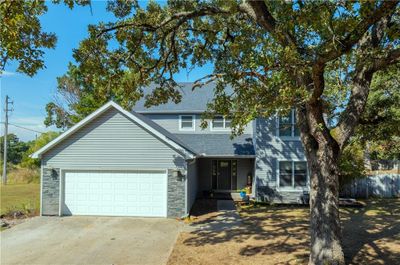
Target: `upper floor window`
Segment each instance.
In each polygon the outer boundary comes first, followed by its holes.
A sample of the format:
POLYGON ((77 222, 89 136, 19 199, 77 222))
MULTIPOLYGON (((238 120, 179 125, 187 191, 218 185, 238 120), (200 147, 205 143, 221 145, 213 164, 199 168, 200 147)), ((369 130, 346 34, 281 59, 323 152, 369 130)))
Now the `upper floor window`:
POLYGON ((220 116, 215 116, 211 123, 211 128, 215 130, 221 130, 230 129, 231 127, 231 119, 225 118, 224 116, 218 115, 220 116))
POLYGON ((296 114, 294 109, 290 111, 288 115, 284 116, 280 116, 278 119, 278 128, 277 133, 278 131, 278 136, 285 137, 299 137, 300 135, 299 129, 296 125, 296 114))
POLYGON ((180 130, 185 130, 194 131, 195 129, 195 116, 193 115, 180 115, 180 130))
POLYGON ((307 163, 303 161, 279 161, 279 187, 290 188, 295 188, 306 187, 307 185, 307 175, 308 177, 307 168, 307 163))

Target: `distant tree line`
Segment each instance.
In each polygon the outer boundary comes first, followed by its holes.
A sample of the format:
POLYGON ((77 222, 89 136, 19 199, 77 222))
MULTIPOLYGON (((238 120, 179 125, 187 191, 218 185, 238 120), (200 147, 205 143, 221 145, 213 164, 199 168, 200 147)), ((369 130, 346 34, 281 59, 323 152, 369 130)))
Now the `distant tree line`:
MULTIPOLYGON (((37 139, 30 141, 21 141, 18 136, 12 133, 7 135, 7 160, 8 164, 13 165, 18 165, 21 167, 36 168, 40 166, 40 160, 36 159, 30 158, 30 155, 45 145, 60 134, 57 132, 47 132, 40 135, 37 139)), ((3 160, 4 154, 4 136, 0 137, 1 146, 1 150, 0 154, 1 156, 1 160, 3 160)))

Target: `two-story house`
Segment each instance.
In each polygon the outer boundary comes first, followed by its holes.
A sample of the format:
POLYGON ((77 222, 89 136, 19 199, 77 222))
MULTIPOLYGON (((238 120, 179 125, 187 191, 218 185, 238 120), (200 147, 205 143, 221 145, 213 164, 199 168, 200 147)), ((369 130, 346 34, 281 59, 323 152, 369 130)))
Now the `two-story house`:
POLYGON ((214 95, 214 86, 211 84, 192 92, 190 83, 182 83, 182 99, 179 104, 169 103, 146 108, 143 100, 139 101, 132 111, 125 110, 114 102, 109 102, 36 152, 33 157, 41 158, 41 215, 94 215, 127 216, 181 217, 188 214, 196 199, 212 191, 223 192, 235 192, 248 186, 252 187, 252 197, 260 201, 283 203, 303 203, 303 193, 309 191, 307 167, 293 112, 287 117, 257 118, 246 126, 243 134, 231 139, 231 122, 227 117, 217 116, 209 121, 206 129, 200 128, 201 116, 214 95))

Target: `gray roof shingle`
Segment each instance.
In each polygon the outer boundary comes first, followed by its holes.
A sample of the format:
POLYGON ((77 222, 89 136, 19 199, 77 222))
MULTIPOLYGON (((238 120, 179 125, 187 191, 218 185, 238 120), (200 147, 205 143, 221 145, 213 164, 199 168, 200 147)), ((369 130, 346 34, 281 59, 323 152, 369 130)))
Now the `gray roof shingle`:
MULTIPOLYGON (((188 83, 178 83, 182 87, 177 88, 180 92, 182 96, 182 99, 180 103, 176 104, 170 101, 168 103, 155 106, 148 108, 144 107, 145 98, 143 97, 138 101, 133 109, 134 111, 142 113, 153 113, 162 112, 166 113, 171 112, 190 113, 194 113, 205 112, 207 105, 207 103, 211 102, 214 96, 215 83, 210 83, 200 88, 196 88, 193 92, 192 89, 193 83, 186 82, 188 83)), ((145 95, 150 93, 156 86, 155 84, 151 84, 146 88, 144 90, 145 95)), ((226 90, 232 90, 229 86, 226 90)))
POLYGON ((247 155, 255 155, 255 152, 253 144, 252 137, 250 134, 244 134, 236 137, 230 140, 230 134, 175 134, 175 136, 192 149, 196 151, 197 154, 202 154, 212 156, 218 156, 247 155))

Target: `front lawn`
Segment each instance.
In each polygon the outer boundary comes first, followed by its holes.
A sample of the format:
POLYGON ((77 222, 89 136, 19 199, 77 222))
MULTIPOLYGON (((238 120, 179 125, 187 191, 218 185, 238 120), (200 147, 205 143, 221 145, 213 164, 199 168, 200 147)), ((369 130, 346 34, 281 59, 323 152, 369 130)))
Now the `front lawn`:
MULTIPOLYGON (((237 227, 226 227, 222 230, 210 229, 205 229, 181 233, 170 257, 168 264, 262 264, 307 264, 308 260, 309 237, 308 233, 309 227, 308 221, 309 217, 309 208, 294 207, 260 206, 239 210, 244 223, 237 227)), ((385 200, 369 200, 365 208, 342 208, 341 213, 344 241, 343 243, 347 264, 397 264, 400 259, 400 199, 387 199, 385 200)), ((215 222, 215 213, 202 216, 197 222, 204 224, 215 222)))
POLYGON ((34 215, 39 213, 40 201, 40 184, 31 183, 29 184, 9 184, 5 186, 1 184, 1 215, 6 215, 12 212, 19 211, 25 214, 34 215))

